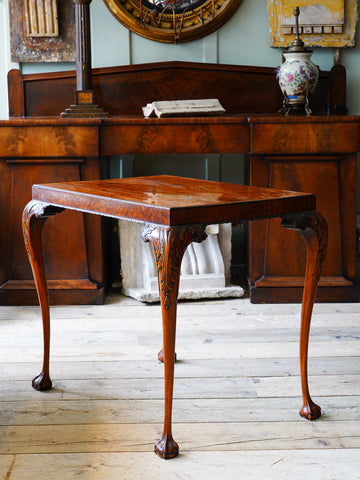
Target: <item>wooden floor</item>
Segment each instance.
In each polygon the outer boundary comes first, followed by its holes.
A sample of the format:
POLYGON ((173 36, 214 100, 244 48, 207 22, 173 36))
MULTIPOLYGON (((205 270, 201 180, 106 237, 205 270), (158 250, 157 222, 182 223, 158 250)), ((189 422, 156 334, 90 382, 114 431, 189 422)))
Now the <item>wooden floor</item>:
POLYGON ((181 456, 165 462, 153 454, 153 444, 161 436, 163 408, 163 367, 155 357, 162 343, 159 305, 147 306, 117 295, 110 295, 106 306, 58 306, 52 308, 52 374, 54 389, 42 394, 31 389, 31 378, 40 371, 42 343, 40 314, 38 307, 0 307, 0 480, 111 480, 192 479, 339 480, 360 480, 360 304, 316 304, 313 318, 310 349, 310 386, 313 397, 322 406, 324 414, 318 421, 310 422, 299 417, 298 410, 301 405, 298 366, 298 349, 299 305, 251 305, 248 299, 239 299, 187 302, 179 304, 174 412, 174 436, 180 446, 181 456))

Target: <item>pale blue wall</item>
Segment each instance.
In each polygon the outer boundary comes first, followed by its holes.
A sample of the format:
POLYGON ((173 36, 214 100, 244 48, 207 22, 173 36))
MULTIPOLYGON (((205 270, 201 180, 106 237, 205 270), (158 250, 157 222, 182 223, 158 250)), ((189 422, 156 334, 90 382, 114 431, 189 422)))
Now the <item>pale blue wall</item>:
POLYGON ((7 81, 7 72, 12 68, 17 68, 18 64, 13 64, 10 59, 10 40, 9 33, 8 10, 8 0, 0 0, 0 118, 6 117, 8 112, 7 81))

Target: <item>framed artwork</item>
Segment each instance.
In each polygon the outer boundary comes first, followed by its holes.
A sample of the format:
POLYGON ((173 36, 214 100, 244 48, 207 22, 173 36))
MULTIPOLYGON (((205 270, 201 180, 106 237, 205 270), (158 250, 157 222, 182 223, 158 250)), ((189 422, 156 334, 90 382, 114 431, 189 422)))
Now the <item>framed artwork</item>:
POLYGON ((300 7, 299 24, 299 32, 305 44, 311 46, 334 47, 338 48, 343 47, 351 47, 355 46, 355 31, 357 20, 357 12, 358 0, 279 0, 275 2, 274 0, 267 0, 267 6, 269 18, 270 38, 270 46, 275 47, 285 47, 292 43, 295 37, 295 26, 294 7, 300 7))
POLYGON ((75 61, 75 34, 74 5, 72 0, 9 0, 10 32, 11 56, 11 60, 15 62, 71 62, 75 61))

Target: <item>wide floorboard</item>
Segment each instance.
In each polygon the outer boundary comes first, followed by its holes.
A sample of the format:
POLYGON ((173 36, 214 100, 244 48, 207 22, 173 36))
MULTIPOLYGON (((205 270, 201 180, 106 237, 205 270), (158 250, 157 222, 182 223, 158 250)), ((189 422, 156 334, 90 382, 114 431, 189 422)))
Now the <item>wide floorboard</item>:
POLYGON ((181 455, 166 462, 153 453, 154 442, 161 436, 163 413, 163 366, 156 358, 162 342, 160 305, 144 305, 113 292, 104 306, 52 306, 51 374, 54 386, 51 391, 40 393, 31 389, 31 378, 41 371, 42 343, 41 319, 38 307, 0 307, 0 480, 60 480, 211 479, 322 480, 360 480, 360 304, 315 304, 310 345, 309 380, 312 397, 322 406, 323 416, 314 422, 305 421, 297 413, 302 404, 297 351, 301 305, 252 305, 248 299, 226 299, 180 303, 178 308, 177 355, 173 416, 175 440, 180 444, 181 455))

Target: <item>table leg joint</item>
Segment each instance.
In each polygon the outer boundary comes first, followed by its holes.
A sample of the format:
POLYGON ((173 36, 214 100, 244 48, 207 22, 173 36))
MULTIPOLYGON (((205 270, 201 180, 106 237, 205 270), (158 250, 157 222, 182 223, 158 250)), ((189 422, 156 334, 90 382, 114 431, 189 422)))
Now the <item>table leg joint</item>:
POLYGON ((189 225, 172 227, 168 227, 146 224, 142 234, 142 240, 151 242, 153 248, 158 274, 159 282, 159 286, 163 293, 162 305, 167 309, 170 308, 172 292, 175 288, 177 298, 178 280, 178 274, 180 270, 182 259, 186 249, 190 243, 195 242, 199 243, 206 239, 205 225, 189 225))
POLYGON ((282 226, 289 229, 294 229, 300 231, 304 237, 310 235, 315 235, 319 245, 319 253, 320 271, 321 271, 326 254, 328 234, 328 226, 326 221, 320 213, 316 211, 310 211, 297 214, 292 214, 283 216, 282 221, 282 226))

